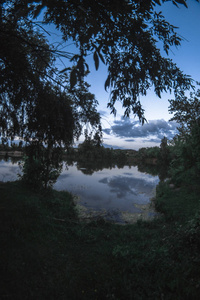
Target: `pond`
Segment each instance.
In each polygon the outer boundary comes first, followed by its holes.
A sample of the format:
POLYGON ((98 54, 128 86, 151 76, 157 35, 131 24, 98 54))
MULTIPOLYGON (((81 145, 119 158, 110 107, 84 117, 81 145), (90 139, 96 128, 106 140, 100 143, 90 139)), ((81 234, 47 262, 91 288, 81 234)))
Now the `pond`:
MULTIPOLYGON (((83 219, 90 219, 101 216, 110 221, 121 223, 131 223, 141 218, 146 219, 155 217, 156 213, 153 208, 151 201, 151 199, 155 194, 155 188, 159 181, 158 176, 153 176, 146 173, 139 172, 137 166, 125 166, 121 168, 115 167, 108 169, 104 168, 91 174, 88 174, 85 168, 78 168, 76 163, 68 167, 64 162, 63 164, 63 168, 61 173, 53 187, 58 191, 65 190, 70 192, 77 197, 74 198, 80 215, 83 219)), ((17 174, 21 171, 20 170, 17 162, 15 162, 0 160, 0 181, 13 181, 19 178, 17 174)))

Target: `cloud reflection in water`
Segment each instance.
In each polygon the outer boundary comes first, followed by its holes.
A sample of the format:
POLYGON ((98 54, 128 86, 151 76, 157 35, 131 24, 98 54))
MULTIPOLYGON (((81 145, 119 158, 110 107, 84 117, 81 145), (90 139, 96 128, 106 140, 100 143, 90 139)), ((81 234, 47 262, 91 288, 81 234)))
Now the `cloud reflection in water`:
MULTIPOLYGON (((116 194, 118 198, 125 198, 129 193, 129 197, 131 195, 137 196, 141 194, 145 194, 148 196, 150 196, 155 186, 155 183, 144 179, 132 177, 122 176, 115 176, 111 178, 105 177, 98 182, 106 184, 110 187, 110 192, 114 193, 116 194)), ((132 175, 134 174, 128 173, 132 175)), ((123 173, 126 174, 128 174, 127 173, 123 173)))

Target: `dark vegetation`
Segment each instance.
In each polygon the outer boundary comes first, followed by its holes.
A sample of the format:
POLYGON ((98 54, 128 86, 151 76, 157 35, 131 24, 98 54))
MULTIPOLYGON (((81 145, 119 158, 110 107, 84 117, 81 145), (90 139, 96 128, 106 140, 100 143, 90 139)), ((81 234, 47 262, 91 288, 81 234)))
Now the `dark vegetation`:
POLYGON ((88 223, 81 223, 78 219, 71 195, 66 192, 34 192, 18 182, 0 184, 1 195, 0 199, 1 247, 0 274, 1 284, 0 295, 1 299, 133 299, 198 299, 200 291, 200 257, 199 250, 200 244, 199 189, 199 181, 193 181, 193 184, 175 189, 171 189, 167 183, 162 183, 157 187, 156 208, 163 214, 160 218, 150 222, 139 221, 135 224, 126 226, 108 223, 100 218, 88 223))

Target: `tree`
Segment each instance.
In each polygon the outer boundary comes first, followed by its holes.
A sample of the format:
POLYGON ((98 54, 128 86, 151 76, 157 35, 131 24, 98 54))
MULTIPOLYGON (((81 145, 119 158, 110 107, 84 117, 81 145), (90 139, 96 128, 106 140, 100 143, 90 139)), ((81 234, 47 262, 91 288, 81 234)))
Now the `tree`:
POLYGON ((12 139, 16 135, 24 137, 25 126, 28 115, 28 111, 33 110, 37 100, 37 95, 43 84, 42 82, 48 74, 48 70, 45 63, 49 64, 53 58, 48 51, 49 47, 44 38, 38 33, 34 31, 30 22, 23 21, 19 22, 11 15, 9 15, 4 11, 1 16, 0 23, 1 28, 0 35, 2 41, 4 41, 1 46, 0 55, 0 66, 1 70, 0 77, 0 121, 1 133, 4 137, 8 137, 12 139), (46 51, 39 51, 40 47, 46 49, 46 51))
POLYGON ((168 176, 168 173, 170 165, 170 153, 169 149, 168 142, 167 138, 164 136, 161 141, 160 148, 160 153, 158 162, 159 168, 159 177, 160 181, 164 181, 168 176))
POLYGON ((190 134, 193 127, 197 123, 200 116, 200 92, 199 88, 196 92, 192 92, 191 91, 189 99, 187 96, 183 95, 179 95, 174 99, 169 100, 170 105, 169 108, 169 113, 174 114, 172 118, 171 117, 171 121, 175 121, 181 126, 177 128, 182 136, 186 134, 190 134))
POLYGON ((57 169, 62 169, 59 163, 58 148, 63 146, 67 147, 72 144, 75 138, 79 138, 84 124, 89 123, 94 130, 96 135, 100 134, 101 129, 100 124, 100 118, 96 108, 98 103, 95 98, 88 90, 89 86, 82 81, 80 90, 79 86, 70 93, 69 84, 64 87, 61 73, 60 77, 54 63, 57 54, 54 49, 47 41, 44 36, 34 24, 30 18, 23 17, 18 15, 17 11, 13 11, 13 6, 17 1, 4 1, 4 5, 0 6, 0 37, 3 42, 0 51, 0 134, 3 141, 12 140, 17 136, 24 140, 27 146, 26 153, 28 155, 23 166, 23 179, 35 188, 41 187, 46 187, 54 181, 59 173, 57 169))
POLYGON ((5 1, 4 6, 1 6, 0 28, 1 26, 0 36, 3 41, 0 52, 0 127, 1 137, 13 140, 15 136, 20 137, 28 143, 34 140, 51 146, 62 145, 68 146, 72 143, 74 139, 80 136, 83 124, 90 123, 92 127, 97 128, 100 123, 100 118, 96 108, 98 103, 95 98, 88 90, 89 86, 82 82, 82 87, 74 89, 73 94, 69 92, 69 83, 64 90, 62 76, 58 77, 55 65, 55 51, 32 21, 24 17, 20 17, 17 13, 13 11, 13 6, 17 1, 11 2, 5 1))
POLYGON ((21 180, 27 185, 32 188, 36 190, 51 188, 56 181, 62 170, 63 165, 61 148, 56 148, 52 149, 50 154, 49 148, 45 148, 41 143, 36 142, 32 142, 29 146, 26 147, 26 155, 21 163, 20 161, 20 167, 22 171, 22 175, 20 175, 21 180))
MULTIPOLYGON (((190 88, 192 81, 190 77, 183 74, 181 70, 168 58, 162 57, 157 41, 161 42, 167 55, 171 46, 179 46, 181 42, 181 37, 176 34, 175 27, 166 21, 161 12, 157 13, 155 10, 156 5, 161 5, 161 0, 149 0, 145 1, 137 0, 110 1, 104 0, 95 0, 91 1, 85 0, 62 0, 58 2, 57 0, 46 1, 40 0, 36 1, 28 0, 19 0, 11 2, 11 11, 23 19, 24 17, 34 20, 42 11, 44 24, 54 24, 57 29, 61 31, 65 41, 72 40, 79 50, 79 54, 75 54, 71 59, 73 66, 64 69, 63 73, 69 74, 66 78, 67 82, 70 76, 70 84, 72 90, 77 84, 81 85, 83 77, 88 73, 87 56, 92 54, 94 59, 95 66, 98 71, 100 61, 108 66, 108 76, 105 82, 105 89, 111 88, 110 100, 108 105, 112 113, 116 113, 115 105, 117 101, 121 101, 124 111, 124 116, 129 116, 131 112, 138 117, 143 124, 145 117, 143 108, 139 98, 140 95, 146 95, 148 89, 153 87, 156 95, 160 97, 162 92, 167 91, 174 91, 175 95, 179 95, 183 91, 190 88)), ((172 0, 173 4, 187 6, 186 0, 172 0)))
POLYGON ((167 138, 164 136, 161 141, 160 148, 160 157, 163 164, 168 164, 169 162, 169 150, 167 142, 167 138))
POLYGON ((177 136, 174 138, 173 143, 175 149, 174 152, 176 155, 172 165, 172 173, 174 177, 182 176, 181 179, 193 180, 199 178, 200 164, 200 106, 200 90, 195 91, 197 92, 190 93, 190 99, 185 96, 179 96, 174 100, 170 100, 170 112, 175 114, 171 120, 177 121, 181 125, 178 128, 179 132, 177 136), (184 174, 184 176, 181 175, 184 174))

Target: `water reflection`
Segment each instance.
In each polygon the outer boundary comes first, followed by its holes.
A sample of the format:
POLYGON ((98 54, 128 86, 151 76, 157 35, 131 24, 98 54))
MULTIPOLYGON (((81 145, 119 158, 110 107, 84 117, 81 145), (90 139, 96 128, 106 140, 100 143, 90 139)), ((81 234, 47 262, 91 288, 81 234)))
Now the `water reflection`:
MULTIPOLYGON (((77 202, 80 207, 84 208, 85 216, 92 215, 90 216, 99 215, 99 214, 112 221, 123 222, 127 214, 133 214, 135 218, 145 217, 146 218, 152 217, 155 213, 152 208, 149 208, 151 198, 154 194, 155 188, 159 181, 159 177, 140 172, 136 166, 125 166, 120 168, 116 167, 110 168, 102 168, 101 170, 93 172, 91 176, 85 167, 82 171, 82 169, 78 169, 76 164, 69 166, 65 163, 63 163, 63 168, 61 173, 53 187, 57 190, 67 190, 77 196, 77 202)), ((20 171, 18 164, 15 162, 0 160, 0 181, 12 181, 18 179, 18 174, 20 171)))
POLYGON ((21 173, 19 168, 18 161, 20 159, 16 160, 6 159, 1 159, 0 162, 0 181, 5 182, 10 181, 14 181, 18 179, 18 174, 20 174, 21 173))
MULTIPOLYGON (((145 209, 149 206, 151 198, 155 192, 155 188, 159 181, 158 176, 152 176, 138 171, 137 167, 133 166, 131 167, 125 166, 120 169, 116 167, 111 169, 104 169, 95 172, 90 176, 86 175, 87 172, 83 173, 82 171, 77 169, 75 165, 68 167, 68 170, 63 169, 62 173, 54 186, 55 189, 60 190, 67 190, 78 196, 78 203, 86 208, 88 213, 92 214, 94 211, 105 215, 105 210, 107 218, 113 216, 114 220, 122 221, 121 216, 121 212, 126 212, 140 215, 147 212, 145 209)), ((152 210, 149 210, 149 214, 152 214, 152 210)))
POLYGON ((114 176, 114 177, 110 179, 108 178, 104 178, 99 182, 103 183, 108 184, 109 187, 111 192, 116 194, 118 198, 126 198, 128 194, 130 194, 136 196, 139 194, 145 194, 150 195, 154 187, 154 183, 150 182, 148 182, 144 179, 132 178, 124 176, 114 176))

